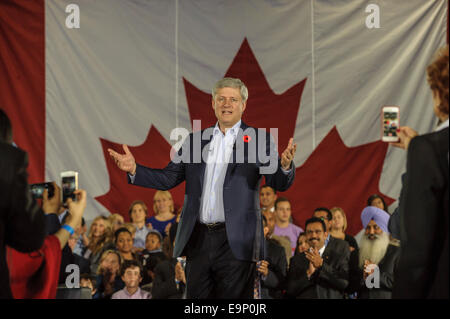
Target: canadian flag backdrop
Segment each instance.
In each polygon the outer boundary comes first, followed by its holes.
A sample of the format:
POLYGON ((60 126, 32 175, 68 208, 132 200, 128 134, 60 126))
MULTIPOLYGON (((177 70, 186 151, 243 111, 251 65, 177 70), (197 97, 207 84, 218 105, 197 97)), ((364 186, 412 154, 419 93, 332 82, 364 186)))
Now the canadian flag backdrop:
MULTIPOLYGON (((380 194, 394 207, 401 188, 401 174, 405 171, 406 153, 380 141, 382 105, 399 105, 401 125, 411 126, 421 133, 431 132, 437 123, 432 108, 432 99, 425 71, 435 52, 447 42, 448 1, 316 0, 257 0, 237 1, 175 0, 171 1, 125 0, 1 0, 0 5, 0 105, 12 119, 15 143, 30 154, 29 182, 60 181, 60 171, 78 170, 80 187, 87 190, 89 197, 85 217, 88 223, 99 214, 120 213, 128 220, 128 207, 134 199, 146 201, 152 215, 153 190, 128 185, 125 174, 117 169, 105 150, 110 147, 121 152, 121 144, 127 144, 139 163, 156 168, 163 168, 170 160, 170 148, 178 141, 170 140, 171 131, 178 126, 192 130, 192 121, 200 119, 204 128, 216 122, 211 106, 211 87, 223 76, 240 77, 249 87, 249 101, 242 120, 253 127, 278 128, 279 152, 283 151, 291 135, 298 145, 295 163, 297 168, 295 182, 287 192, 278 194, 291 200, 294 222, 303 227, 315 207, 341 206, 347 214, 349 234, 355 234, 361 229, 360 214, 369 196, 374 193, 380 194), (80 28, 68 28, 66 7, 71 4, 79 5, 80 28), (368 28, 365 21, 372 12, 365 10, 371 3, 379 7, 380 28, 368 28)), ((185 189, 183 184, 172 190, 177 208, 182 205, 185 189)))

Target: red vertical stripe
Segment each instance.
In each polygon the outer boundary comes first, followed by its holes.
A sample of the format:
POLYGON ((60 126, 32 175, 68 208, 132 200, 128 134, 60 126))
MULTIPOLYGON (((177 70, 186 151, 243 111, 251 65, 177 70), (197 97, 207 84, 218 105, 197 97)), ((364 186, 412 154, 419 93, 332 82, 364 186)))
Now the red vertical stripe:
POLYGON ((12 122, 14 142, 21 148, 28 152, 29 158, 29 183, 43 181, 45 176, 45 8, 44 0, 1 0, 0 5, 0 107, 5 110, 12 122))

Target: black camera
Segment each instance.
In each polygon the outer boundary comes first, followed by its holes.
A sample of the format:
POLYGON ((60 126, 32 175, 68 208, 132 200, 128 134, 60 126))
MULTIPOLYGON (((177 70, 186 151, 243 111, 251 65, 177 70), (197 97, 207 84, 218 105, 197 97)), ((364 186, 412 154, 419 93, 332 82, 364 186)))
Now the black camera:
POLYGON ((43 193, 46 188, 48 191, 48 198, 50 198, 54 196, 54 187, 52 183, 46 182, 48 183, 39 183, 30 185, 30 191, 34 199, 39 199, 43 198, 43 193))

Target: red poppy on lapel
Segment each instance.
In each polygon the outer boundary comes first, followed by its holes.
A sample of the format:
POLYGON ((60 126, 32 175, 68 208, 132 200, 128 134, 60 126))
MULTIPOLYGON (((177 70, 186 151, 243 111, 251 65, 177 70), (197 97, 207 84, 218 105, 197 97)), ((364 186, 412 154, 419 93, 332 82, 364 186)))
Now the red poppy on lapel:
POLYGON ((243 138, 243 140, 246 144, 247 143, 251 141, 251 137, 247 135, 246 134, 243 138))

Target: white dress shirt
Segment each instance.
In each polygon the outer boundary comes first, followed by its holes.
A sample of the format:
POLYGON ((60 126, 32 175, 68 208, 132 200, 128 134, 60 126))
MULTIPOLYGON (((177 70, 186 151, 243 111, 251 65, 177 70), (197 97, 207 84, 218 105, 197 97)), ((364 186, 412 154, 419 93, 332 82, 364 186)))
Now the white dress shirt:
POLYGON ((213 132, 213 136, 208 146, 208 155, 206 161, 205 175, 204 177, 202 198, 200 212, 200 222, 206 224, 210 223, 225 222, 223 198, 223 186, 228 164, 232 155, 233 147, 242 121, 238 121, 233 127, 227 130, 225 134, 222 133, 217 122, 213 132))

